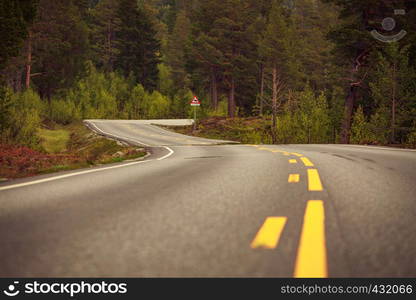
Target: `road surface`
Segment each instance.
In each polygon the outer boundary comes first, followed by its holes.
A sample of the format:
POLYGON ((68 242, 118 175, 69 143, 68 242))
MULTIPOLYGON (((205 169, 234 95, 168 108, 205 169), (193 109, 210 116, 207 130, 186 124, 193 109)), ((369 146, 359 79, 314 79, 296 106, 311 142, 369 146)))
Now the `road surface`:
POLYGON ((1 242, 0 277, 230 277, 416 277, 416 151, 340 145, 292 145, 270 146, 231 145, 227 143, 178 135, 145 123, 114 121, 90 121, 90 127, 99 132, 139 145, 146 145, 153 153, 146 160, 35 177, 0 184, 0 236, 1 242))

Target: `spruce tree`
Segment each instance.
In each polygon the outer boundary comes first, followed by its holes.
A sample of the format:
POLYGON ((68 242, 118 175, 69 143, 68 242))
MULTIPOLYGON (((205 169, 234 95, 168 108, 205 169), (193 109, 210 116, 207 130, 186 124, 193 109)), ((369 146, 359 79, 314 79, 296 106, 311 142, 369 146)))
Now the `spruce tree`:
POLYGON ((127 77, 131 72, 136 78, 137 82, 141 84, 148 90, 152 90, 156 89, 158 80, 158 70, 157 66, 160 62, 160 43, 156 38, 156 32, 146 10, 143 5, 138 6, 137 0, 121 0, 118 9, 117 13, 120 20, 120 29, 116 34, 117 46, 119 54, 115 62, 116 68, 122 72, 127 77))
POLYGON ((93 59, 97 66, 106 71, 114 71, 114 63, 119 53, 116 44, 116 34, 120 29, 120 20, 117 14, 119 0, 102 0, 92 11, 91 35, 93 55, 93 59))
POLYGON ((0 0, 0 34, 1 38, 0 57, 0 71, 2 71, 6 65, 9 59, 18 55, 28 34, 28 28, 33 21, 36 14, 38 0, 0 0))
POLYGON ((176 21, 174 26, 173 31, 169 38, 167 49, 167 56, 166 54, 168 65, 171 67, 172 71, 173 82, 176 89, 180 89, 188 87, 185 57, 189 39, 191 27, 191 22, 187 16, 185 11, 180 11, 177 15, 176 21))

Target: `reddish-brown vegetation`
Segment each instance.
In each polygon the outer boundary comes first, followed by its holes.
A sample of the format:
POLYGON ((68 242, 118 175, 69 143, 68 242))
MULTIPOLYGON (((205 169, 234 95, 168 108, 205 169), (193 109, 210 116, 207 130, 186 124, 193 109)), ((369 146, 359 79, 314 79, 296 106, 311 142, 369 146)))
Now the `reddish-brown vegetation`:
POLYGON ((54 166, 59 165, 75 164, 80 162, 80 159, 73 155, 55 154, 45 154, 26 147, 11 145, 0 144, 0 177, 11 178, 16 178, 29 176, 37 174, 54 166))

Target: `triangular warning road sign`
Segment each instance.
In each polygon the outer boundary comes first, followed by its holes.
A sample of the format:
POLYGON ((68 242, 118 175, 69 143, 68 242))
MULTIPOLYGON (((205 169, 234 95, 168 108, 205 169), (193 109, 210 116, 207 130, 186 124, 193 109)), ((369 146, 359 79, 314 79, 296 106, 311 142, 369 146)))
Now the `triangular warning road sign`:
POLYGON ((191 106, 200 106, 201 104, 201 103, 197 97, 195 95, 194 97, 191 103, 190 102, 191 106))

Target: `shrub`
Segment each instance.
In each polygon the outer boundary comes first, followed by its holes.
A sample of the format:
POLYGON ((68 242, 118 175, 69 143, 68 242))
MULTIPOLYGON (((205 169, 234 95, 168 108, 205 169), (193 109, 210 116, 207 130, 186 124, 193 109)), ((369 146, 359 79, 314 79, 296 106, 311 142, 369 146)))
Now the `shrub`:
POLYGON ((153 119, 157 119, 166 117, 169 113, 169 99, 165 96, 156 91, 151 94, 146 96, 142 104, 144 116, 146 118, 153 119))
POLYGON ((1 112, 2 114, 6 113, 7 115, 2 117, 2 122, 1 135, 3 143, 18 144, 37 148, 39 145, 39 140, 36 135, 36 132, 41 122, 41 115, 43 115, 45 109, 44 105, 37 94, 31 90, 28 90, 22 93, 14 94, 9 89, 5 89, 0 97, 3 98, 1 112))
POLYGON ((414 148, 416 148, 416 122, 415 122, 412 130, 408 137, 407 143, 414 148))
POLYGON ((76 120, 79 120, 79 114, 77 113, 77 109, 73 101, 60 99, 53 99, 51 102, 49 116, 50 120, 60 124, 66 125, 76 120))
POLYGON ((351 129, 351 142, 354 144, 365 144, 369 143, 372 139, 371 130, 370 132, 369 124, 366 120, 363 110, 364 109, 360 106, 354 115, 353 119, 353 123, 351 129))

